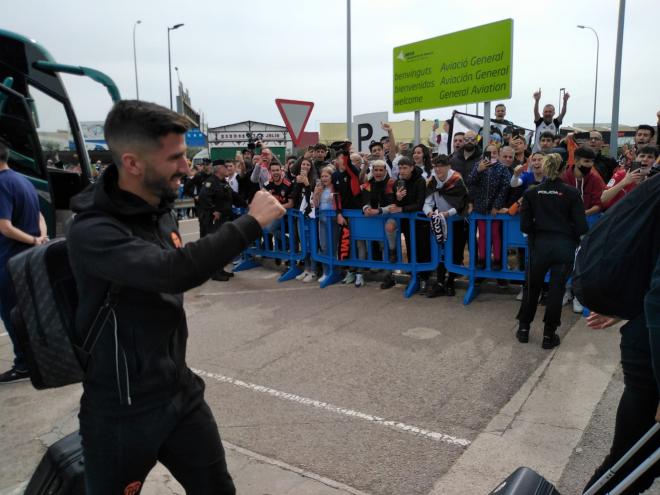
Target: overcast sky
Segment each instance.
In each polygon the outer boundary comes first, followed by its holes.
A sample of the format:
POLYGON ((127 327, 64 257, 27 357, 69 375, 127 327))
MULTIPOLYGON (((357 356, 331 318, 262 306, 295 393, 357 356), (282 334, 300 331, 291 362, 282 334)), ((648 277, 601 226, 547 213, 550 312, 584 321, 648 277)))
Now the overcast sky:
MULTIPOLYGON (((159 1, 117 0, 111 2, 72 0, 23 0, 3 10, 0 27, 38 40, 58 62, 93 67, 111 75, 124 98, 135 98, 132 33, 135 20, 143 20, 136 32, 140 98, 168 106, 167 26, 185 22, 185 26, 172 32, 172 66, 178 66, 181 79, 189 90, 193 106, 204 113, 211 127, 249 120, 283 125, 273 99, 284 98, 314 101, 315 105, 307 130, 318 130, 318 123, 346 121, 346 0, 159 1)), ((618 9, 618 0, 491 1, 417 0, 352 0, 353 114, 388 111, 392 120, 412 119, 412 113, 392 114, 392 47, 511 17, 514 21, 513 66, 513 96, 507 103, 508 118, 521 125, 532 126, 532 92, 540 87, 543 92, 541 103, 557 103, 561 86, 571 94, 565 124, 592 120, 596 43, 592 31, 576 29, 577 23, 594 27, 600 36, 600 58, 597 121, 610 122, 618 9)), ((660 16, 659 0, 628 0, 623 49, 620 124, 655 123, 655 112, 660 109, 660 67, 657 62, 657 21, 660 16)), ((68 76, 64 79, 80 120, 103 120, 110 106, 109 95, 95 83, 68 76)), ((422 111, 422 118, 448 118, 452 108, 422 111)), ((172 69, 173 86, 176 93, 177 75, 172 69)))

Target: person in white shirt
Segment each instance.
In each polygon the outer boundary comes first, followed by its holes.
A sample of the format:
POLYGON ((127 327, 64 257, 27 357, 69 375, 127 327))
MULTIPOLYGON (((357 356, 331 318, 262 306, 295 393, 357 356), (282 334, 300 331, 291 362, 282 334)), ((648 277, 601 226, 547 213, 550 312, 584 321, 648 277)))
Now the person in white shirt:
POLYGON ((445 154, 444 155, 448 154, 448 150, 447 146, 449 137, 448 133, 449 129, 448 121, 443 121, 441 126, 439 119, 435 119, 431 133, 429 135, 428 139, 433 155, 445 154))

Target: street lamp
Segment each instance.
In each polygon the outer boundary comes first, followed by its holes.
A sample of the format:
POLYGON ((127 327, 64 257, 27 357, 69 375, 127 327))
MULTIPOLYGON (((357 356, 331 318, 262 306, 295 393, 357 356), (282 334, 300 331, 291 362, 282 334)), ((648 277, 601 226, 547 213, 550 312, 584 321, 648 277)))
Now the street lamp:
POLYGON ((169 82, 170 104, 170 110, 174 109, 173 108, 172 95, 172 89, 171 66, 171 59, 170 36, 170 31, 177 29, 183 26, 183 22, 167 28, 168 44, 168 60, 169 82))
POLYGON ((593 110, 592 128, 595 128, 596 112, 597 92, 598 74, 599 52, 599 38, 597 32, 592 27, 581 25, 576 26, 581 29, 589 29, 595 34, 597 42, 596 64, 595 75, 594 105, 593 110))
POLYGON ((138 76, 137 69, 136 46, 136 28, 138 24, 141 24, 142 20, 138 20, 134 23, 133 30, 133 43, 134 61, 135 75, 136 95, 136 99, 139 100, 139 95, 138 76))

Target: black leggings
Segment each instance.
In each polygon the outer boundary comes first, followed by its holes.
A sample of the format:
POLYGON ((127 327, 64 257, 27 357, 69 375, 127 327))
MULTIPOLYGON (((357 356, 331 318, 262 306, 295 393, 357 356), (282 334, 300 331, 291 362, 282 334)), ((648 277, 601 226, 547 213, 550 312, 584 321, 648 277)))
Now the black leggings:
MULTIPOLYGON (((621 327, 621 358, 625 387, 617 411, 613 442, 609 453, 588 483, 585 490, 594 483, 634 445, 653 425, 659 398, 657 385, 655 381, 652 366, 648 331, 643 314, 621 327)), ((605 493, 613 488, 637 467, 645 459, 660 446, 660 434, 656 434, 636 455, 632 457, 599 492, 605 493)), ((623 493, 628 494, 638 494, 649 488, 660 474, 660 464, 656 463, 623 493)))
POLYGON ((127 493, 136 494, 150 471, 159 460, 189 494, 235 495, 235 487, 227 469, 224 452, 215 420, 204 399, 195 401, 195 406, 178 406, 173 402, 148 412, 127 417, 113 418, 103 417, 84 410, 79 414, 85 464, 86 493, 90 495, 117 495, 127 493))

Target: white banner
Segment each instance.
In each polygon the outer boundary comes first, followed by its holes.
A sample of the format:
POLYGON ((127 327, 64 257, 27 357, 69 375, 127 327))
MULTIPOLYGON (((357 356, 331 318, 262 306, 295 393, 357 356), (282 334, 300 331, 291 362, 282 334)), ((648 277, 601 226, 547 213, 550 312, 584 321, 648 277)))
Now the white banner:
MULTIPOLYGON (((470 130, 477 132, 481 137, 483 129, 483 117, 459 112, 455 112, 450 120, 450 133, 451 137, 447 146, 451 146, 453 142, 453 136, 458 132, 466 132, 470 130)), ((503 142, 503 135, 504 129, 509 125, 496 123, 491 120, 491 141, 496 141, 503 142)), ((524 129, 527 143, 528 144, 532 141, 534 131, 513 125, 514 129, 524 129)))

